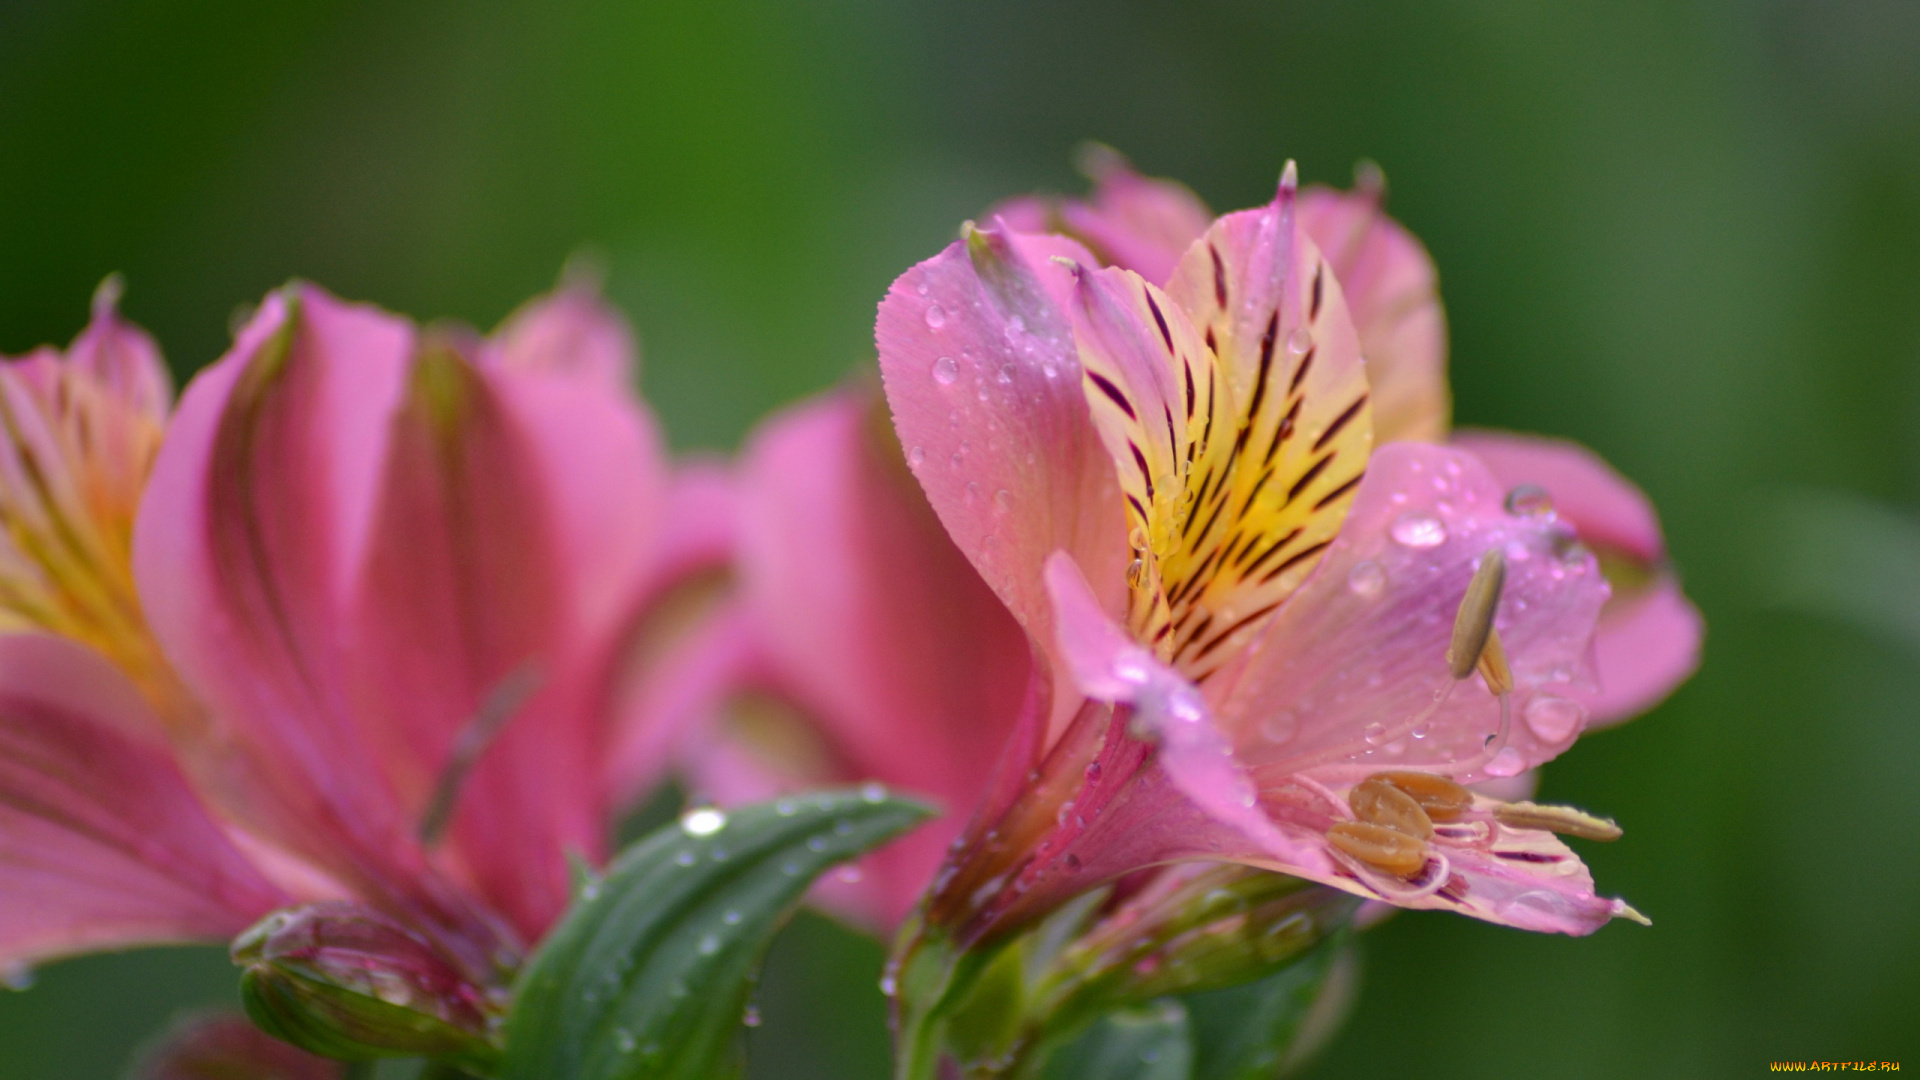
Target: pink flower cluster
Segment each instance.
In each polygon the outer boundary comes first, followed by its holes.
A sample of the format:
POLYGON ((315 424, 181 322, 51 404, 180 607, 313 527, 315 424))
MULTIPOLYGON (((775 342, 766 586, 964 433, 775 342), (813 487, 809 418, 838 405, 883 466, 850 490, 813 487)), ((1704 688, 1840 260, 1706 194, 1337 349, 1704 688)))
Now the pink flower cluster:
POLYGON ((568 904, 569 858, 604 859, 615 815, 671 771, 723 804, 864 778, 935 799, 947 816, 820 886, 819 900, 877 927, 915 908, 966 940, 1018 928, 1084 890, 1154 866, 1221 859, 1296 875, 1396 906, 1438 908, 1531 929, 1586 933, 1631 908, 1603 897, 1558 834, 1607 838, 1610 822, 1519 798, 1527 775, 1591 729, 1644 711, 1693 670, 1702 627, 1668 567, 1656 517, 1641 493, 1582 448, 1527 436, 1450 430, 1444 317, 1426 250, 1382 211, 1380 186, 1296 192, 1290 171, 1272 204, 1216 218, 1186 190, 1101 157, 1089 200, 1014 200, 897 281, 878 310, 879 373, 771 418, 733 463, 670 462, 634 383, 632 335, 591 289, 573 283, 529 305, 491 335, 410 321, 297 284, 272 294, 175 405, 156 346, 103 296, 78 340, 0 365, 0 965, 149 942, 227 938, 292 903, 352 900, 402 922, 485 982, 510 969, 568 904))

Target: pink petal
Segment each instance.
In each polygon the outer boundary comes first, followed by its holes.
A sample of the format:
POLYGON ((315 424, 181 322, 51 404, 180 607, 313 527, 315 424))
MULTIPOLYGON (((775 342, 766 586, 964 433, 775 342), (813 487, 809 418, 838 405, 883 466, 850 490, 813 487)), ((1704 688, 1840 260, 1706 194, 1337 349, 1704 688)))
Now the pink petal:
POLYGON ((1375 451, 1345 525, 1313 575, 1251 639, 1240 657, 1207 690, 1242 759, 1264 779, 1306 770, 1330 783, 1352 782, 1381 769, 1415 768, 1452 774, 1462 782, 1515 774, 1566 750, 1584 725, 1584 710, 1572 696, 1584 676, 1594 625, 1609 590, 1593 559, 1564 526, 1547 519, 1510 514, 1503 507, 1505 490, 1471 454, 1418 443, 1395 443, 1375 451), (1516 682, 1504 743, 1484 746, 1502 727, 1500 705, 1475 674, 1453 686, 1445 658, 1457 609, 1480 559, 1490 551, 1504 554, 1507 578, 1495 622, 1516 682))
POLYGON ((630 388, 637 367, 638 347, 627 321, 602 298, 593 282, 570 280, 554 292, 528 302, 506 320, 492 338, 489 357, 504 368, 560 374, 579 374, 614 390, 630 388))
POLYGON ((154 340, 145 331, 123 318, 116 309, 119 297, 118 278, 109 278, 95 295, 91 323, 68 348, 67 360, 76 370, 101 388, 107 397, 130 410, 157 423, 164 421, 173 401, 172 380, 154 340))
MULTIPOLYGON (((872 779, 940 801, 958 812, 972 807, 982 792, 1023 700, 1031 663, 1026 635, 950 539, 905 467, 876 399, 858 389, 820 398, 774 417, 753 437, 744 455, 740 476, 742 590, 763 636, 767 663, 786 692, 825 734, 847 779, 872 779)), ((938 840, 918 843, 891 876, 917 877, 924 888, 956 821, 941 826, 938 840)))
POLYGON ((1061 552, 1047 563, 1047 581, 1055 606, 1061 653, 1082 694, 1097 700, 1132 706, 1132 722, 1158 745, 1157 760, 1176 788, 1214 821, 1238 830, 1252 845, 1270 852, 1293 848, 1260 810, 1255 788, 1244 770, 1233 760, 1230 737, 1218 729, 1198 689, 1137 644, 1104 612, 1072 558, 1061 552))
POLYGON ((744 594, 762 622, 770 655, 803 702, 851 756, 855 773, 969 805, 982 785, 1022 699, 1029 666, 1027 641, 1016 623, 953 544, 898 458, 899 451, 865 394, 842 392, 776 415, 751 441, 742 460, 740 569, 744 594))
POLYGON ((1568 440, 1468 428, 1453 435, 1452 443, 1478 457, 1507 489, 1529 483, 1544 488, 1552 498, 1553 510, 1568 522, 1590 546, 1613 548, 1649 563, 1660 563, 1667 553, 1654 506, 1636 486, 1587 449, 1568 440))
POLYGON ((976 232, 900 277, 880 307, 876 335, 887 396, 907 461, 948 533, 1035 640, 1052 647, 1051 607, 1041 580, 1042 563, 1056 549, 1070 552, 1117 611, 1124 594, 1125 530, 1113 462, 1093 430, 1064 303, 1072 280, 1052 256, 1091 262, 1086 251, 1063 239, 1021 236, 996 228, 976 232))
POLYGON ((97 654, 67 641, 40 635, 0 635, 0 864, 0 965, 18 965, 68 953, 159 942, 226 939, 288 899, 246 860, 208 815, 155 735, 159 725, 135 688, 97 654))
POLYGON ((472 938, 483 951, 490 932, 462 898, 431 873, 413 836, 416 821, 394 789, 351 692, 349 656, 357 645, 346 616, 364 564, 396 414, 415 346, 409 324, 369 308, 345 304, 308 285, 270 295, 229 354, 189 385, 154 468, 135 533, 134 567, 146 613, 168 657, 205 707, 206 730, 190 744, 204 791, 251 831, 321 867, 372 901, 472 938))
POLYGON ((1206 232, 1214 217, 1205 205, 1188 187, 1175 181, 1141 176, 1119 153, 1095 151, 1082 164, 1097 183, 1089 202, 1069 201, 1060 210, 1067 231, 1083 241, 1109 265, 1131 269, 1155 285, 1168 282, 1185 251, 1206 232))
POLYGON ((134 562, 145 610, 172 663, 207 705, 214 741, 236 760, 218 764, 219 796, 236 818, 306 856, 356 878, 383 860, 409 829, 343 694, 341 614, 365 544, 388 434, 414 341, 404 321, 340 302, 309 286, 270 295, 227 355, 189 385, 154 469, 135 534, 134 562))
POLYGON ((1444 437, 1449 423, 1450 402, 1446 377, 1447 333, 1434 264, 1419 240, 1383 212, 1379 181, 1369 185, 1364 178, 1360 188, 1348 194, 1317 186, 1301 194, 1300 227, 1313 238, 1341 283, 1367 362, 1367 377, 1372 390, 1376 439, 1381 442, 1409 439, 1436 440, 1444 437))
POLYGON ((1595 644, 1597 688, 1580 696, 1597 726, 1623 720, 1656 706, 1697 668, 1704 627, 1699 611, 1683 595, 1678 579, 1665 564, 1666 549, 1656 514, 1646 495, 1592 452, 1571 442, 1491 431, 1463 431, 1453 441, 1478 456, 1505 486, 1536 485, 1549 492, 1555 511, 1576 530, 1584 542, 1638 564, 1633 569, 1648 582, 1616 582, 1615 596, 1603 611, 1595 644))

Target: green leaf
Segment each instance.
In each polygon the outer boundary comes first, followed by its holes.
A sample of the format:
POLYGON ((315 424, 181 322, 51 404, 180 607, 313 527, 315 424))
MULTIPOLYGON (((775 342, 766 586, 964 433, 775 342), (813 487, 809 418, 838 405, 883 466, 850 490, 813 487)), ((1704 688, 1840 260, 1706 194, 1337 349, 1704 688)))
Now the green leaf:
POLYGON ((1111 1013, 1053 1055, 1044 1074, 1048 1080, 1191 1080, 1194 1052, 1185 1007, 1171 999, 1150 1006, 1111 1013))
POLYGON ((828 867, 866 852, 926 819, 930 809, 869 786, 858 791, 828 792, 760 804, 729 812, 697 810, 634 845, 616 859, 604 879, 584 882, 577 901, 522 973, 508 1023, 502 1080, 709 1080, 739 1074, 739 1033, 754 971, 772 937, 814 879, 828 867))
POLYGON ((1293 963, 1260 980, 1224 989, 1183 996, 1195 1053, 1192 1080, 1271 1080, 1315 1050, 1342 1018, 1355 960, 1348 934, 1339 934, 1293 963))

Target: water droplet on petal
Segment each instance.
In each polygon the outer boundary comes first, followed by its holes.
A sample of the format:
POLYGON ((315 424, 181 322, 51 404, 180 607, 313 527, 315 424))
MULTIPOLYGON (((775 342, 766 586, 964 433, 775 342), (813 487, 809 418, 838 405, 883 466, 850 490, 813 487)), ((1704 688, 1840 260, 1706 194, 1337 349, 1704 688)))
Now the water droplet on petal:
POLYGON ((681 817, 680 825, 687 834, 699 837, 709 836, 721 830, 727 824, 727 817, 722 811, 711 807, 701 807, 688 812, 681 817))
POLYGON ((722 915, 722 920, 725 925, 731 926, 738 925, 742 920, 742 915, 739 911, 733 910, 729 910, 722 915))
POLYGON ((703 936, 698 943, 698 952, 703 956, 710 956, 715 954, 721 949, 721 943, 717 935, 709 934, 703 936))
POLYGON ((826 838, 821 836, 813 836, 807 840, 806 845, 809 850, 817 853, 825 851, 828 845, 826 838))
POLYGON ((918 467, 925 461, 925 451, 923 447, 916 445, 911 447, 908 453, 907 458, 909 465, 913 467, 918 467))
POLYGON ((934 329, 939 329, 947 322, 947 313, 939 304, 933 303, 928 306, 925 312, 925 319, 928 326, 934 329))
POLYGON ((935 361, 932 367, 932 374, 936 383, 943 386, 951 385, 957 379, 959 372, 957 363, 951 356, 942 356, 935 361))
POLYGON ((885 786, 877 782, 869 782, 862 785, 860 789, 860 796, 866 803, 877 804, 883 802, 887 799, 888 793, 885 786))
POLYGON ((1130 547, 1137 552, 1145 552, 1149 545, 1149 539, 1146 529, 1141 526, 1135 526, 1129 532, 1128 539, 1130 547))
POLYGON ((1511 489, 1505 497, 1504 506, 1508 513, 1520 517, 1544 519, 1553 517, 1555 510, 1550 495, 1544 488, 1534 484, 1522 484, 1511 489))
POLYGON ((1023 318, 1019 315, 1015 314, 1010 317, 1007 324, 1007 329, 1010 335, 1016 336, 1025 332, 1026 328, 1023 318))
POLYGON ((1510 746, 1502 749, 1484 766, 1483 771, 1489 776, 1502 778, 1516 775, 1525 770, 1525 758, 1514 748, 1510 746))
POLYGON ((1287 349, 1296 356, 1305 354, 1311 347, 1313 343, 1312 334, 1304 327, 1297 327, 1289 335, 1287 341, 1287 349))
POLYGON ((592 902, 598 898, 602 890, 602 884, 597 880, 590 880, 583 885, 580 891, 581 900, 592 902))
POLYGON ((1126 569, 1126 580, 1131 588, 1141 588, 1145 584, 1146 572, 1144 561, 1136 558, 1130 561, 1126 569))
POLYGON ((637 1046, 637 1040, 631 1031, 625 1028, 617 1028, 614 1033, 615 1043, 620 1052, 626 1054, 633 1053, 637 1046))
POLYGON ((1354 565, 1348 575, 1348 586, 1354 594, 1366 599, 1372 599, 1381 593, 1386 583, 1386 573, 1379 564, 1370 560, 1364 560, 1354 565))
POLYGON ((1100 778, 1102 774, 1103 768, 1100 762, 1096 760, 1089 762, 1084 771, 1087 780, 1091 782, 1097 782, 1100 778))
POLYGON ((1447 538, 1446 526, 1435 516, 1420 511, 1409 511, 1396 518, 1390 529, 1390 534, 1395 541, 1405 546, 1418 549, 1432 548, 1445 542, 1447 538))
POLYGON ((1586 710, 1582 705, 1569 699, 1548 694, 1541 694, 1534 697, 1524 709, 1523 717, 1529 729, 1544 741, 1551 743, 1561 742, 1578 731, 1585 718, 1586 710))
POLYGON ((1377 747, 1386 740, 1387 727, 1383 723, 1374 722, 1367 725, 1363 732, 1364 738, 1368 745, 1377 747))
POLYGON ((857 865, 850 864, 840 868, 836 874, 837 878, 844 883, 857 884, 863 880, 864 874, 861 868, 857 865))
POLYGON ((879 988, 883 995, 890 998, 895 996, 897 992, 897 984, 896 980, 892 974, 885 974, 879 982, 879 988))
POLYGON ((683 850, 677 853, 674 860, 676 864, 685 867, 693 866, 697 861, 697 857, 693 851, 689 850, 683 850))
POLYGON ((777 815, 783 817, 789 817, 797 812, 798 805, 794 799, 783 797, 775 801, 774 808, 777 815))
POLYGON ((1298 719, 1296 714, 1290 710, 1283 709, 1265 718, 1261 724, 1261 732, 1266 739, 1277 744, 1287 743, 1294 739, 1298 731, 1298 719))
POLYGON ((1011 509, 1013 498, 1010 492, 1006 489, 999 489, 995 492, 994 501, 999 511, 1006 512, 1011 509))
POLYGON ((743 1025, 747 1027, 758 1027, 762 1022, 762 1017, 756 1005, 748 1004, 742 1018, 743 1025))

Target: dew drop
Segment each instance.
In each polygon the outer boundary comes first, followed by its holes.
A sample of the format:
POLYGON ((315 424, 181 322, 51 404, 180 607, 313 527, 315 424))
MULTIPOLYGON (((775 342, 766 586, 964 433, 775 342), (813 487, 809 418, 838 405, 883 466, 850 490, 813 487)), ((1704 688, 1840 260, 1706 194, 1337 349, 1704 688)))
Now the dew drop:
POLYGON ((947 322, 947 313, 938 303, 928 304, 925 313, 925 321, 930 328, 939 329, 947 322))
POLYGON ((1007 331, 1010 336, 1016 336, 1025 332, 1026 328, 1024 319, 1018 314, 1010 316, 1007 325, 1007 331))
POLYGON ((924 448, 918 445, 914 445, 910 449, 907 456, 909 466, 918 467, 924 462, 926 456, 924 448))
POLYGON ((877 804, 885 801, 889 795, 885 786, 877 782, 867 782, 860 787, 860 797, 869 804, 877 804))
POLYGON ((994 497, 995 505, 1000 512, 1007 512, 1011 509, 1013 498, 1009 490, 1003 488, 996 491, 994 497))
POLYGON ((932 375, 935 382, 943 386, 951 385, 957 379, 959 372, 957 363, 951 356, 941 356, 934 363, 932 367, 932 375))
POLYGON ((1130 587, 1137 589, 1143 587, 1146 577, 1144 561, 1137 558, 1130 561, 1126 569, 1126 579, 1130 587))
POLYGON ((1395 541, 1405 546, 1418 549, 1434 548, 1447 540, 1447 531, 1444 524, 1431 514, 1419 511, 1409 511, 1396 518, 1390 529, 1390 534, 1395 541))
POLYGON ((1367 725, 1363 732, 1364 738, 1368 745, 1376 747, 1385 742, 1387 729, 1385 724, 1376 721, 1367 725))
POLYGON ((792 817, 797 811, 798 805, 794 799, 783 797, 775 801, 774 808, 777 815, 783 817, 792 817))
POLYGON ((1386 573, 1379 564, 1370 560, 1364 560, 1353 566, 1348 575, 1348 586, 1354 594, 1366 599, 1372 599, 1381 593, 1386 583, 1386 573))
POLYGON ((711 807, 702 807, 689 811, 680 818, 681 829, 689 835, 699 837, 709 836, 721 830, 727 823, 727 817, 722 811, 711 807))
POLYGON ((1086 779, 1091 782, 1097 782, 1101 777, 1103 770, 1101 763, 1097 760, 1088 763, 1084 771, 1086 779))
POLYGON ((836 877, 841 881, 848 884, 856 884, 864 880, 864 872, 859 866, 850 864, 842 867, 836 873, 836 877))
POLYGON ((1304 327, 1297 327, 1289 335, 1287 341, 1287 349, 1296 356, 1305 354, 1311 347, 1313 342, 1311 333, 1304 327))
POLYGON ((1511 489, 1505 497, 1504 506, 1509 514, 1520 517, 1540 519, 1550 518, 1556 513, 1550 495, 1544 488, 1534 484, 1521 484, 1511 489))
POLYGON ((756 1005, 748 1004, 742 1017, 743 1025, 750 1028, 755 1028, 761 1025, 762 1021, 761 1014, 756 1005))
POLYGON ((1013 384, 1015 373, 1015 367, 1011 364, 1004 364, 999 370, 997 376, 997 382, 1003 386, 1009 386, 1013 384))
POLYGON ((623 1027, 615 1029, 614 1036, 616 1046, 622 1054, 629 1054, 634 1052, 637 1046, 637 1040, 631 1031, 623 1027))
POLYGON ((697 947, 701 956, 710 956, 715 954, 721 949, 721 943, 718 937, 712 934, 706 934, 700 940, 697 947))
POLYGON ((588 902, 594 901, 600 896, 602 889, 601 883, 597 880, 590 880, 583 885, 580 891, 581 899, 588 902))
POLYGON ((1135 552, 1145 552, 1149 545, 1149 539, 1146 529, 1142 526, 1136 526, 1130 530, 1128 537, 1129 545, 1135 552))
POLYGON ((883 995, 890 998, 895 996, 897 992, 897 983, 895 977, 890 973, 883 976, 879 983, 879 989, 883 995))
POLYGON ((1503 778, 1516 775, 1525 770, 1525 760, 1515 748, 1510 746, 1502 749, 1482 769, 1488 776, 1503 778))
POLYGON ((817 853, 824 852, 828 845, 826 838, 821 836, 813 836, 807 840, 806 845, 809 850, 817 853))
POLYGON ((1413 739, 1418 740, 1424 740, 1432 733, 1432 725, 1428 722, 1422 722, 1414 727, 1410 733, 1413 739))
POLYGON ((1264 719, 1261 724, 1261 730, 1264 737, 1271 742, 1281 744, 1290 742, 1296 737, 1298 730, 1298 719, 1296 714, 1290 710, 1283 709, 1264 719))
POLYGON ((1529 729, 1544 741, 1557 744, 1573 735, 1580 727, 1585 718, 1586 711, 1582 705, 1569 699, 1549 694, 1541 694, 1534 697, 1524 709, 1523 717, 1529 729))

